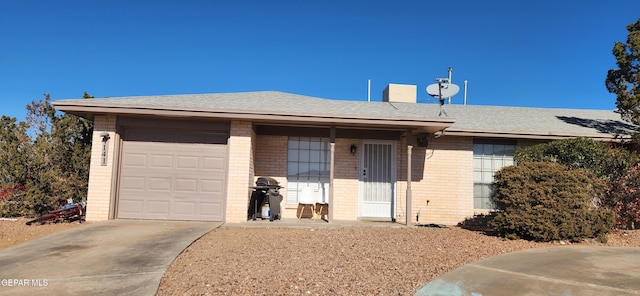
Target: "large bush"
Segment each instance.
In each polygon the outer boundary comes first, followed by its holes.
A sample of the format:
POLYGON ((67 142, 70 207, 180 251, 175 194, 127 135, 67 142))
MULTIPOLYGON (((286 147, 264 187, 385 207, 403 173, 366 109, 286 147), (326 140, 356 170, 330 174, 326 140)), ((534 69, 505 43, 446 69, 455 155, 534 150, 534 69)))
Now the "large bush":
POLYGON ((550 162, 564 165, 569 169, 587 169, 607 183, 608 190, 602 198, 602 204, 616 213, 618 218, 615 223, 619 227, 626 227, 633 226, 633 210, 640 202, 640 196, 635 195, 632 187, 626 188, 624 184, 635 177, 631 174, 640 173, 640 170, 629 171, 630 168, 638 164, 638 154, 621 147, 612 147, 614 145, 582 137, 555 141, 531 146, 518 149, 513 157, 518 162, 550 162), (620 178, 626 178, 626 182, 620 178))
MULTIPOLYGON (((0 196, 0 217, 31 216, 41 214, 51 210, 62 200, 72 199, 76 201, 86 200, 90 159, 91 139, 93 127, 92 122, 69 114, 58 114, 50 102, 50 97, 46 94, 44 99, 27 105, 27 122, 16 123, 16 119, 5 116, 0 117, 0 190, 8 193, 0 196)), ((84 98, 91 98, 86 92, 84 98)))
POLYGON ((615 182, 624 175, 625 175, 628 170, 638 164, 640 159, 638 154, 627 149, 621 148, 610 148, 606 153, 604 161, 602 167, 600 171, 600 176, 609 182, 615 182))
POLYGON ((626 174, 618 180, 610 185, 608 192, 608 195, 604 202, 606 206, 614 210, 619 215, 616 223, 618 227, 631 229, 640 227, 640 165, 637 165, 626 172, 626 174))
POLYGON ((634 165, 638 162, 637 154, 633 153, 621 148, 613 148, 607 143, 584 137, 577 137, 575 138, 560 140, 524 147, 518 148, 514 155, 515 162, 551 162, 561 164, 566 166, 570 169, 585 169, 589 170, 599 177, 605 180, 613 180, 620 177, 628 168, 634 165))
POLYGON ((604 182, 589 171, 584 169, 567 170, 566 166, 548 162, 523 162, 515 166, 506 167, 495 174, 495 189, 493 197, 499 212, 491 223, 501 236, 514 239, 519 238, 537 241, 545 241, 560 240, 579 241, 586 238, 606 239, 606 234, 612 229, 615 215, 612 211, 597 206, 606 189, 604 182))

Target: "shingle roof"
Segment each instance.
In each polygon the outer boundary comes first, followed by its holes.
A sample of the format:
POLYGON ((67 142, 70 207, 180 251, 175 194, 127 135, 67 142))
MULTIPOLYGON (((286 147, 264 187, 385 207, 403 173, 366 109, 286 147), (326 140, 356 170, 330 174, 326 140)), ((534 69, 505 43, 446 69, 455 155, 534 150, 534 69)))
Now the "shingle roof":
POLYGON ((628 137, 634 133, 635 127, 623 121, 618 113, 608 110, 561 109, 549 108, 535 108, 492 106, 452 105, 444 105, 445 111, 451 117, 455 118, 456 122, 447 130, 451 132, 470 132, 475 131, 504 133, 550 135, 561 136, 584 136, 597 138, 622 137, 628 137))
MULTIPOLYGON (((410 109, 398 110, 391 103, 333 100, 273 91, 263 91, 261 92, 221 93, 211 94, 173 95, 108 98, 81 101, 82 105, 101 106, 105 105, 126 107, 131 106, 143 106, 168 109, 214 110, 219 111, 279 114, 286 114, 347 117, 413 117, 417 118, 436 117, 436 114, 425 115, 410 109)), ((77 100, 62 100, 54 102, 58 105, 70 102, 80 103, 77 100)))
POLYGON ((57 108, 66 112, 70 105, 76 108, 101 108, 102 112, 117 112, 123 108, 134 109, 150 109, 170 111, 181 111, 188 110, 207 113, 229 113, 290 115, 314 117, 369 119, 379 118, 386 119, 405 119, 418 121, 445 122, 456 121, 445 132, 450 134, 516 137, 538 137, 547 138, 577 136, 586 136, 596 138, 611 138, 615 136, 630 136, 635 127, 622 121, 617 113, 607 110, 560 109, 462 105, 445 105, 444 110, 449 117, 438 117, 439 104, 421 104, 332 100, 273 91, 255 92, 127 97, 86 100, 62 100, 53 102, 57 108))

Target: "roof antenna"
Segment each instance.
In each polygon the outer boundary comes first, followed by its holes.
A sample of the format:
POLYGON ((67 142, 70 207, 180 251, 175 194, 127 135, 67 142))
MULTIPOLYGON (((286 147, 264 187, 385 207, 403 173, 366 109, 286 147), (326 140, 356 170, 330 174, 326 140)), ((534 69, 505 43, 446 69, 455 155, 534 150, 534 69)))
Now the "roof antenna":
MULTIPOLYGON (((449 67, 448 70, 448 84, 451 84, 452 82, 452 67, 449 67)), ((448 104, 451 104, 451 97, 448 97, 448 104)))
POLYGON ((464 91, 463 104, 466 105, 467 105, 467 93, 468 81, 466 80, 464 80, 464 91))
MULTIPOLYGON (((451 83, 449 78, 436 78, 437 84, 432 84, 426 87, 426 92, 430 95, 439 99, 440 105, 439 109, 438 116, 442 116, 444 113, 444 116, 449 117, 444 110, 445 98, 449 98, 449 104, 450 102, 450 98, 459 92, 460 88, 456 85, 451 83)), ((449 71, 449 77, 451 77, 452 68, 451 67, 447 70, 449 71)))

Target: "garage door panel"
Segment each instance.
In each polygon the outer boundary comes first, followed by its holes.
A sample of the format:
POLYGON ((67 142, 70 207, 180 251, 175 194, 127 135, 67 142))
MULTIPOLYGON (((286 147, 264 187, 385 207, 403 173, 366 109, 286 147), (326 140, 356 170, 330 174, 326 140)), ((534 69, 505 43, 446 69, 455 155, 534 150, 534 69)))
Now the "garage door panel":
POLYGON ((151 177, 147 178, 146 183, 148 184, 148 188, 147 189, 151 191, 158 191, 167 192, 167 193, 171 191, 171 178, 163 177, 151 177))
POLYGON ((120 212, 119 210, 120 215, 127 214, 135 213, 139 213, 143 212, 143 204, 144 204, 142 200, 123 200, 125 201, 120 201, 120 212))
POLYGON ((127 176, 122 178, 121 179, 121 190, 134 191, 143 191, 145 188, 145 182, 144 177, 132 176, 127 176))
MULTIPOLYGON (((220 203, 201 203, 199 206, 200 215, 206 216, 215 215, 222 212, 222 204, 220 203)), ((220 218, 222 218, 221 215, 220 218)))
POLYGON ((151 160, 149 168, 169 169, 173 167, 173 160, 174 156, 172 155, 150 154, 151 160))
POLYGON ((148 209, 147 207, 147 212, 151 213, 152 214, 163 215, 163 216, 167 215, 168 216, 170 212, 170 202, 166 200, 162 199, 158 199, 160 200, 151 200, 146 202, 148 209))
MULTIPOLYGON (((152 142, 138 141, 134 138, 125 136, 123 146, 118 199, 118 218, 164 219, 218 221, 223 221, 224 189, 226 182, 226 161, 227 147, 223 144, 206 144, 190 142, 186 143, 174 143, 167 141, 152 142)), ((180 138, 189 139, 188 133, 180 138)))
POLYGON ((203 160, 203 169, 223 171, 224 167, 225 159, 221 157, 204 157, 203 160))
POLYGON ((199 164, 199 157, 197 156, 178 156, 177 159, 177 168, 182 169, 196 169, 197 171, 199 164))
POLYGON ((196 215, 196 211, 197 203, 193 202, 188 202, 176 201, 175 203, 174 201, 174 206, 175 210, 174 211, 175 215, 189 215, 194 216, 196 215))
POLYGON ((188 192, 197 193, 198 191, 197 185, 198 181, 196 178, 190 179, 185 179, 181 178, 175 180, 175 191, 182 192, 188 192))
POLYGON ((146 161, 147 155, 145 154, 126 154, 123 159, 123 163, 122 163, 124 168, 135 167, 145 168, 146 166, 146 161))
POLYGON ((217 193, 221 194, 222 193, 221 189, 223 188, 223 183, 219 180, 201 180, 201 192, 206 193, 217 193))

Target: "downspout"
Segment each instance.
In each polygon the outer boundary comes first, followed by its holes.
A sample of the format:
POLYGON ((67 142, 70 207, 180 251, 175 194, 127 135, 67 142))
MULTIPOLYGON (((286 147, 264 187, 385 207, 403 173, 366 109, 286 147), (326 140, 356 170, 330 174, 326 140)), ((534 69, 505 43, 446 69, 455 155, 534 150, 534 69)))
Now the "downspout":
POLYGON ((406 211, 405 209, 406 226, 412 226, 412 191, 411 187, 412 173, 412 157, 413 139, 412 130, 408 130, 407 133, 407 179, 406 202, 406 211))
POLYGON ((328 223, 333 223, 334 196, 334 174, 335 152, 335 126, 332 126, 330 130, 330 170, 329 191, 328 204, 329 202, 328 209, 328 223))

